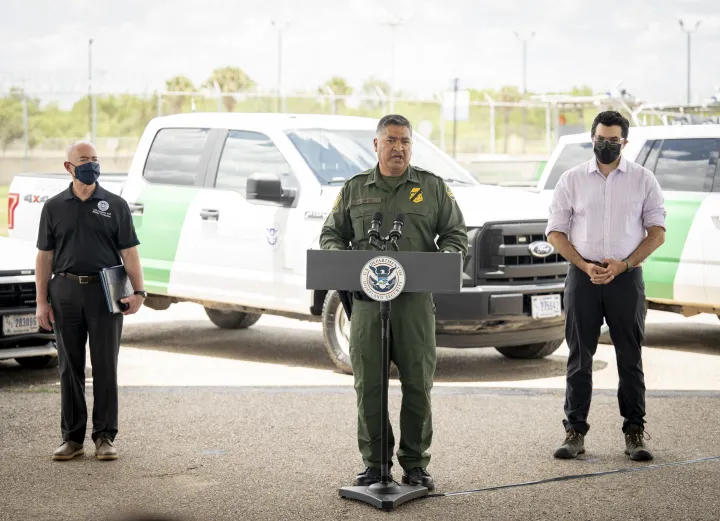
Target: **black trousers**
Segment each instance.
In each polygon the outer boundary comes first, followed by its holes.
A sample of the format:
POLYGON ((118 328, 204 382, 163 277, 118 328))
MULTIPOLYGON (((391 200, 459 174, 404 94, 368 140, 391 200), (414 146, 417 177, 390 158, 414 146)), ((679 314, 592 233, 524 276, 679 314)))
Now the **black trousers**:
POLYGON ((644 337, 645 315, 645 293, 641 267, 621 274, 607 285, 594 285, 587 274, 572 264, 565 283, 566 324, 565 334, 570 353, 567 365, 565 411, 566 419, 562 421, 567 432, 571 427, 584 435, 589 429, 588 418, 592 392, 592 361, 597 349, 603 317, 607 323, 615 348, 619 378, 618 398, 620 413, 624 417, 623 432, 631 424, 645 424, 645 387, 641 353, 641 345, 644 337))
POLYGON ((87 420, 85 392, 86 343, 89 338, 93 383, 94 400, 92 418, 92 438, 94 442, 101 434, 114 441, 118 428, 118 399, 117 366, 123 319, 123 315, 109 313, 100 281, 84 284, 56 275, 49 283, 49 296, 55 319, 54 329, 56 333, 59 362, 61 397, 61 428, 63 441, 84 442, 87 420))

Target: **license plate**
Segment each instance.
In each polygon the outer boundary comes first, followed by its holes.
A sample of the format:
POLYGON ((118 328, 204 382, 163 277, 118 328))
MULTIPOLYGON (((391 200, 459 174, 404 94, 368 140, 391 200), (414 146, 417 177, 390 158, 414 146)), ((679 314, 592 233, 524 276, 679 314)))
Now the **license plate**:
POLYGON ((3 334, 7 336, 30 333, 34 333, 38 331, 39 327, 36 316, 32 314, 26 315, 15 315, 3 316, 3 334))
POLYGON ((561 301, 561 297, 558 293, 553 295, 536 295, 531 297, 532 318, 536 319, 549 318, 561 316, 562 312, 561 301))

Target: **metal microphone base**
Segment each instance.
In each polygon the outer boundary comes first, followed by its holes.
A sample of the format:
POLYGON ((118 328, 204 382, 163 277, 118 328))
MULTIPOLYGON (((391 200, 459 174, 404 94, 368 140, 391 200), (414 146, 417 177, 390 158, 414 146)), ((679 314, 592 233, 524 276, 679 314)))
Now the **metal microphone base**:
POLYGON ((387 483, 378 483, 368 486, 360 486, 344 487, 339 489, 339 493, 340 497, 361 501, 379 509, 386 511, 390 511, 399 506, 409 501, 427 496, 429 492, 427 488, 422 486, 414 486, 406 485, 400 486, 393 482, 387 483))

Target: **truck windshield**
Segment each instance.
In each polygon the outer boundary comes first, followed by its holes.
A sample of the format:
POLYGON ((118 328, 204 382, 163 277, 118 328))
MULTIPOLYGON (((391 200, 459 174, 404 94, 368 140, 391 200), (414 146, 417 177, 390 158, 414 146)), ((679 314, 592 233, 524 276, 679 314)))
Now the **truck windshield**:
POLYGON ((578 143, 566 144, 560 153, 545 183, 544 190, 553 190, 562 174, 566 171, 592 158, 593 156, 593 145, 589 142, 584 143, 578 143))
MULTIPOLYGON (((372 143, 376 133, 372 130, 293 129, 286 134, 322 184, 341 184, 351 177, 376 165, 377 157, 372 143)), ((411 164, 428 170, 441 177, 450 184, 479 184, 471 175, 451 159, 420 136, 414 135, 411 164)))

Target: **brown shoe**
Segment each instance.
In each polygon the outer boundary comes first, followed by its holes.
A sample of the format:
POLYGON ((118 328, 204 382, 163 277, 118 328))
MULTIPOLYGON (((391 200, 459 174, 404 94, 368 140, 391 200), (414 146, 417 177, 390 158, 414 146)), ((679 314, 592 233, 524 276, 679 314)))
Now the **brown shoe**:
POLYGON ((585 435, 577 432, 572 427, 566 434, 566 438, 563 444, 555 451, 554 456, 555 458, 564 459, 573 459, 580 455, 585 453, 584 440, 585 435))
POLYGON ((114 460, 118 459, 118 453, 112 442, 108 438, 104 437, 100 437, 95 441, 96 449, 96 458, 99 460, 114 460))
POLYGON ((52 460, 59 461, 63 461, 70 460, 77 456, 84 455, 84 448, 83 444, 78 443, 71 441, 66 441, 59 447, 55 450, 52 456, 52 460))
POLYGON ((625 454, 630 456, 633 461, 648 461, 653 459, 652 453, 646 445, 643 439, 650 439, 650 435, 645 432, 643 425, 630 424, 625 435, 626 447, 625 454))

